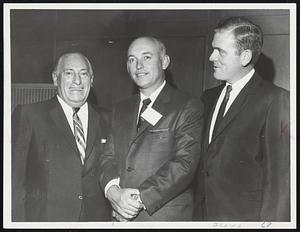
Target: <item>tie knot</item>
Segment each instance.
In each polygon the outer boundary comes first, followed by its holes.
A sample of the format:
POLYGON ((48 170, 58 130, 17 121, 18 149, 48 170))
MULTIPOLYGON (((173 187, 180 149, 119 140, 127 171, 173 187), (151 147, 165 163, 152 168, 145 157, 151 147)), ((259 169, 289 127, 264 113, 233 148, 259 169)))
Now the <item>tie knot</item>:
POLYGON ((78 110, 79 112, 80 107, 74 107, 73 109, 73 113, 76 114, 77 114, 78 110))
POLYGON ((226 93, 230 93, 232 90, 232 86, 231 85, 227 85, 226 92, 226 93))
POLYGON ((149 98, 147 98, 143 100, 143 105, 147 106, 151 103, 151 99, 149 98))

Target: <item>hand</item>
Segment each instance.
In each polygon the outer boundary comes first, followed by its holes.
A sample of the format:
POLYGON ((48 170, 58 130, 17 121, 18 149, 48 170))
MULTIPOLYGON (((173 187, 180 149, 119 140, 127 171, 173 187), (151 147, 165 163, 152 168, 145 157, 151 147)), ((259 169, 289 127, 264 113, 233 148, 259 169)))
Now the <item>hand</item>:
POLYGON ((119 214, 115 211, 113 209, 112 214, 113 218, 117 219, 116 220, 116 221, 121 222, 126 222, 130 221, 124 218, 119 214))
POLYGON ((113 185, 108 189, 107 193, 107 197, 111 203, 112 206, 115 211, 123 217, 128 220, 135 218, 139 212, 143 207, 143 203, 142 205, 139 201, 133 199, 134 194, 135 195, 139 195, 139 190, 137 189, 126 188, 122 189, 115 185, 113 185))

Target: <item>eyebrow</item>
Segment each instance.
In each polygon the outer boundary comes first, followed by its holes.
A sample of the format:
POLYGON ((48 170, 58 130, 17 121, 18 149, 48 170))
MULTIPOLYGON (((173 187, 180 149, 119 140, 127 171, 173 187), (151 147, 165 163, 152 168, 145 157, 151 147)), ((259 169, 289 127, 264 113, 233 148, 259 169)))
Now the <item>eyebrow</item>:
MULTIPOLYGON (((153 53, 151 52, 142 52, 142 55, 153 55, 153 53)), ((128 58, 132 57, 136 57, 134 55, 130 54, 129 53, 128 58)))

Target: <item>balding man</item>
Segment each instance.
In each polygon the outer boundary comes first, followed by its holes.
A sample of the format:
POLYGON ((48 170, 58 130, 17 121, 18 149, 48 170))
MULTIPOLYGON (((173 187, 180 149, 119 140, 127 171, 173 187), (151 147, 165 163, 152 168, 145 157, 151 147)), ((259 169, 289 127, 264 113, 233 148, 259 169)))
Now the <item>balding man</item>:
POLYGON ((105 198, 96 178, 96 161, 101 154, 106 141, 109 126, 107 114, 103 112, 97 112, 91 105, 86 102, 93 82, 93 71, 90 63, 84 55, 77 53, 71 53, 61 56, 52 75, 54 84, 57 88, 57 95, 51 99, 43 102, 20 106, 15 109, 12 118, 12 221, 31 221, 35 222, 56 221, 101 221, 110 220, 111 212, 110 204, 105 198))
POLYGON ((139 89, 139 93, 119 103, 113 109, 112 134, 107 151, 102 157, 100 165, 101 174, 100 179, 102 186, 106 186, 105 192, 115 211, 116 218, 120 220, 121 216, 128 220, 141 221, 186 221, 192 219, 194 200, 191 184, 200 156, 202 126, 202 107, 201 103, 189 96, 171 87, 165 80, 164 70, 168 67, 170 60, 163 43, 158 39, 151 37, 140 37, 133 41, 128 50, 127 68, 132 80, 139 89), (118 183, 112 184, 111 180, 119 180, 119 187, 118 183))

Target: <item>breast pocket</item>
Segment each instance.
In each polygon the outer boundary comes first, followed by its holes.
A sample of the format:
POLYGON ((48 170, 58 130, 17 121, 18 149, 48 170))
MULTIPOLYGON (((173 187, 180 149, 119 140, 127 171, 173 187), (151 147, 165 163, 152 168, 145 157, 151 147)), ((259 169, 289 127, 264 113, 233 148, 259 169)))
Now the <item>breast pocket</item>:
POLYGON ((163 128, 161 129, 150 129, 149 131, 153 141, 159 140, 157 141, 159 142, 161 140, 165 140, 169 138, 170 137, 170 133, 169 128, 163 128))
POLYGON ((159 164, 164 164, 168 159, 169 161, 173 148, 174 150, 173 144, 174 146, 174 138, 170 130, 168 128, 166 129, 160 129, 150 130, 151 142, 151 147, 149 157, 150 163, 155 164, 156 167, 159 164))

